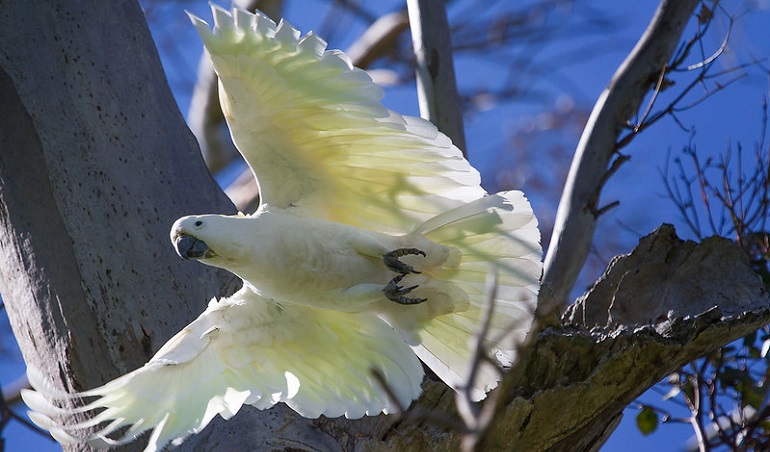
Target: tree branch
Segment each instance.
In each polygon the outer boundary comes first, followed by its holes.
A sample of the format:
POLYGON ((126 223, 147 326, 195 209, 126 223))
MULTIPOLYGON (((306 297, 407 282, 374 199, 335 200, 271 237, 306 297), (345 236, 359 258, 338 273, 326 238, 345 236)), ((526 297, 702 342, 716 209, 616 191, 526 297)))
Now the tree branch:
MULTIPOLYGON (((537 336, 526 364, 507 375, 500 390, 498 412, 476 450, 595 450, 607 439, 619 422, 624 408, 655 383, 683 365, 770 322, 770 298, 740 249, 728 239, 710 238, 700 244, 680 240, 669 225, 642 239, 632 254, 616 258, 594 287, 563 317, 564 328, 545 330, 537 336), (670 274, 658 290, 651 290, 650 280, 670 274), (713 289, 721 281, 719 290, 713 289)), ((281 450, 366 450, 389 451, 416 450, 458 450, 464 431, 451 427, 462 423, 454 408, 454 392, 439 382, 425 380, 423 396, 403 415, 406 422, 395 416, 369 417, 357 420, 338 419, 303 419, 281 405, 265 412, 237 434, 219 434, 217 442, 206 442, 206 446, 256 447, 281 450)), ((214 427, 201 435, 217 434, 223 430, 214 427)), ((240 415, 226 423, 216 420, 222 427, 239 420, 240 415)))
POLYGON ((742 251, 728 239, 712 237, 700 244, 680 240, 671 226, 665 225, 643 239, 631 254, 616 258, 596 284, 564 314, 563 328, 546 330, 539 335, 525 368, 517 368, 505 379, 503 405, 480 450, 494 450, 515 445, 517 450, 596 450, 612 431, 624 408, 655 383, 684 364, 737 339, 770 322, 770 297, 742 251))
POLYGON ((369 26, 365 31, 345 52, 349 57, 353 65, 362 69, 366 69, 375 61, 393 50, 398 48, 397 41, 401 36, 409 27, 409 19, 406 11, 397 11, 397 12, 386 14, 382 16, 369 26))
POLYGON ((417 90, 421 116, 431 121, 445 134, 466 154, 466 147, 461 106, 455 79, 450 31, 445 9, 445 0, 408 0, 407 3, 417 68, 417 90))
POLYGON ((608 166, 615 151, 618 138, 629 120, 638 109, 645 95, 656 81, 661 70, 672 56, 686 24, 699 0, 663 0, 643 36, 613 77, 596 104, 577 148, 557 212, 554 229, 544 264, 543 288, 539 308, 542 314, 560 310, 566 305, 569 294, 590 250, 597 219, 597 207, 608 166))

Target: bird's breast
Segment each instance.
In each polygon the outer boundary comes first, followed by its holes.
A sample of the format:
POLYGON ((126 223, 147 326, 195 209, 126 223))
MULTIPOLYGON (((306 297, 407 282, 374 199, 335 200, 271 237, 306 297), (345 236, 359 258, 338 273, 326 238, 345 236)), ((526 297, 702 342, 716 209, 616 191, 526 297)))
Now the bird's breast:
MULTIPOLYGON (((239 276, 248 281, 263 295, 283 302, 341 309, 346 302, 342 294, 351 287, 363 284, 385 284, 391 276, 382 262, 381 257, 363 254, 353 245, 358 241, 367 239, 366 233, 350 226, 305 218, 271 218, 260 225, 261 231, 272 231, 255 239, 255 248, 250 254, 254 255, 255 264, 239 272, 239 276)), ((358 310, 353 308, 343 310, 358 310)))

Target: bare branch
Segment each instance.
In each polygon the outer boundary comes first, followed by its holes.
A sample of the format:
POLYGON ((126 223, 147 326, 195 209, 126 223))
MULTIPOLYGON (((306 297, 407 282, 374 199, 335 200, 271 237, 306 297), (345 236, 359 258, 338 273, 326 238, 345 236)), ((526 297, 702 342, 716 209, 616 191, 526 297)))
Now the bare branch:
POLYGON ((589 252, 596 224, 596 207, 610 160, 617 148, 617 141, 628 120, 637 110, 649 88, 658 79, 658 75, 672 55, 689 18, 699 2, 695 0, 663 0, 643 36, 615 74, 594 108, 577 148, 557 213, 556 222, 544 266, 543 289, 541 293, 540 310, 547 313, 563 307, 589 252))
POLYGON ((711 73, 714 63, 727 47, 735 20, 733 16, 727 15, 728 22, 726 31, 719 48, 710 55, 706 55, 703 45, 704 38, 712 23, 713 13, 703 4, 699 16, 699 28, 693 37, 680 46, 672 62, 661 70, 657 82, 643 114, 632 127, 630 131, 620 138, 618 142, 618 150, 629 144, 637 135, 665 117, 670 117, 678 124, 683 131, 690 132, 688 128, 679 121, 676 113, 692 109, 730 85, 744 78, 746 75, 743 71, 745 67, 759 65, 760 61, 754 61, 736 65, 715 73, 711 73), (664 108, 652 113, 653 108, 660 94, 665 90, 670 90, 676 81, 668 79, 673 73, 693 72, 697 73, 673 98, 664 108), (683 105, 685 98, 697 87, 702 87, 704 92, 698 97, 683 105), (700 53, 700 60, 693 64, 686 64, 687 59, 696 48, 700 53), (724 80, 724 76, 733 74, 732 78, 724 80))
POLYGON ((379 18, 347 49, 346 53, 350 58, 353 65, 366 70, 374 61, 391 52, 397 47, 397 41, 401 36, 409 27, 409 19, 406 11, 400 11, 384 15, 379 18))
POLYGON ((456 85, 450 33, 445 8, 445 0, 407 0, 414 51, 416 56, 417 72, 417 90, 421 116, 433 122, 441 131, 452 139, 453 143, 466 154, 466 148, 461 107, 456 85))
POLYGON ((224 126, 224 116, 219 105, 218 80, 210 61, 205 55, 199 60, 198 73, 188 112, 188 125, 198 141, 201 148, 201 152, 210 171, 215 173, 223 168, 237 156, 237 151, 232 142, 223 131, 224 126))
POLYGON ((762 256, 763 243, 770 210, 770 173, 767 169, 770 164, 770 158, 765 143, 768 127, 767 104, 763 102, 761 127, 749 172, 743 168, 747 160, 743 146, 738 143, 736 151, 729 147, 719 159, 706 158, 702 160, 692 138, 683 151, 684 156, 673 159, 679 173, 670 177, 668 160, 662 173, 667 192, 689 226, 698 237, 713 234, 732 236, 752 260, 762 256), (696 206, 694 192, 700 200, 700 209, 696 206), (683 157, 689 162, 687 166, 681 161, 683 157))
POLYGON ((613 421, 622 414, 623 409, 650 386, 680 367, 672 361, 687 362, 716 349, 714 341, 719 338, 727 343, 742 337, 770 320, 770 299, 738 248, 728 239, 713 237, 700 244, 678 239, 671 226, 666 225, 643 239, 632 253, 615 259, 592 289, 565 313, 563 329, 547 329, 539 334, 525 367, 508 376, 498 413, 485 437, 484 450, 498 450, 515 443, 517 450, 596 450, 614 428, 613 421), (509 379, 519 379, 517 384, 509 385, 509 379), (653 286, 650 281, 667 283, 653 286), (726 298, 717 292, 732 294, 726 298))
POLYGON ((457 409, 466 427, 466 431, 463 436, 462 443, 462 451, 471 452, 475 450, 481 437, 491 421, 497 404, 498 391, 489 394, 489 399, 482 403, 473 401, 472 393, 479 370, 485 364, 495 365, 488 355, 484 344, 490 332, 491 321, 495 306, 495 301, 497 294, 497 274, 495 269, 490 269, 486 284, 487 302, 479 330, 474 334, 471 346, 473 353, 470 369, 464 387, 460 388, 456 396, 457 409))

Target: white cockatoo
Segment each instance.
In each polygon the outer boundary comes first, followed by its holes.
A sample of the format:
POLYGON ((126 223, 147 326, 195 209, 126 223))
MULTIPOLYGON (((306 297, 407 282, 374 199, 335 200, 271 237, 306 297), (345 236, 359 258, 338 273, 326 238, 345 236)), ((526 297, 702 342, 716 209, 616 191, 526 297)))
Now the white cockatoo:
POLYGON ((204 313, 166 343, 146 365, 93 390, 69 395, 56 390, 35 370, 28 372, 34 390, 23 393, 32 419, 62 443, 86 442, 97 448, 129 442, 145 430, 153 430, 146 450, 154 450, 202 430, 216 414, 229 419, 246 403, 264 410, 282 401, 304 417, 357 417, 393 412, 406 407, 420 395, 423 372, 420 360, 452 388, 470 384, 473 398, 479 400, 499 383, 500 369, 510 365, 533 320, 541 270, 538 224, 526 199, 518 190, 489 195, 481 188, 479 176, 454 145, 429 122, 388 111, 380 102, 382 91, 340 51, 325 51, 326 42, 311 33, 303 37, 286 21, 277 25, 262 14, 213 6, 214 27, 191 15, 219 76, 221 104, 235 143, 257 177, 262 204, 253 215, 207 215, 182 217, 172 227, 171 238, 180 256, 231 271, 244 280, 242 289, 230 297, 211 301, 204 313), (490 302, 494 312, 482 345, 499 367, 480 359, 475 382, 466 382, 473 361, 470 343, 490 302), (496 274, 496 296, 491 300, 485 285, 490 273, 496 274), (91 414, 90 420, 66 425, 74 412, 91 414), (386 390, 375 376, 377 372, 387 384, 386 390))

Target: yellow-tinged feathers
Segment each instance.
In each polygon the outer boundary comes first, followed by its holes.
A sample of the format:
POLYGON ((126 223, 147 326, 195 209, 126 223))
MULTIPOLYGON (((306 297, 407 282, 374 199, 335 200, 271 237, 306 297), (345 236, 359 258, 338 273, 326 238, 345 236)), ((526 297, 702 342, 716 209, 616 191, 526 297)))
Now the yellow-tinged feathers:
POLYGON ((233 296, 219 301, 213 299, 204 313, 170 340, 145 366, 95 389, 76 394, 65 394, 55 391, 34 369, 29 371, 30 382, 38 392, 24 391, 22 396, 32 410, 31 417, 40 426, 47 429, 62 443, 77 443, 86 439, 94 447, 110 446, 127 442, 146 429, 154 429, 147 450, 154 450, 173 440, 177 443, 190 434, 200 431, 218 414, 227 419, 235 415, 243 404, 251 404, 263 410, 283 401, 303 416, 313 418, 320 416, 357 418, 398 409, 374 380, 372 371, 376 370, 388 379, 401 406, 408 406, 419 394, 423 373, 421 365, 410 349, 388 324, 372 315, 343 313, 296 306, 283 306, 260 297, 246 286, 233 296), (55 420, 71 412, 53 405, 50 401, 84 399, 88 403, 71 411, 89 413, 93 418, 77 424, 63 425, 55 420), (85 429, 113 420, 94 434, 85 435, 85 429), (124 426, 131 428, 113 437, 114 432, 124 426))
MULTIPOLYGON (((467 298, 466 307, 445 315, 420 317, 419 310, 425 307, 407 310, 388 305, 384 316, 405 338, 422 361, 451 387, 458 388, 466 384, 471 364, 470 340, 481 329, 480 320, 490 301, 487 283, 491 272, 496 275, 496 293, 490 327, 485 336, 484 346, 490 356, 496 359, 500 367, 510 367, 515 358, 516 348, 522 344, 531 325, 536 305, 542 264, 538 225, 529 204, 520 191, 511 191, 484 197, 458 208, 436 216, 417 227, 417 231, 436 243, 460 250, 462 257, 457 267, 448 267, 432 272, 433 285, 452 284, 467 298)), ((496 387, 501 377, 500 369, 484 363, 473 385, 472 397, 476 400, 483 399, 486 393, 496 387)), ((423 292, 431 283, 415 290, 413 296, 428 296, 423 292)))
POLYGON ((257 176, 262 202, 277 207, 299 206, 314 217, 390 233, 407 233, 418 223, 484 195, 478 173, 462 156, 461 152, 429 122, 418 118, 405 117, 384 108, 380 102, 382 92, 365 71, 352 67, 346 55, 339 51, 325 51, 326 42, 311 33, 301 38, 299 32, 285 21, 277 25, 260 13, 252 14, 236 9, 231 13, 213 5, 215 27, 211 30, 202 19, 191 17, 204 42, 220 79, 220 96, 234 142, 257 176))

